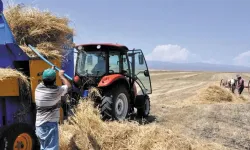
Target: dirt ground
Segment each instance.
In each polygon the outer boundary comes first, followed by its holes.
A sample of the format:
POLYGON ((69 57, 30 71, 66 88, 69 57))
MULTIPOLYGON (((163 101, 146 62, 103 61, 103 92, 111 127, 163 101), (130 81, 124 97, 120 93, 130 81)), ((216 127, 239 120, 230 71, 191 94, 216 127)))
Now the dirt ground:
MULTIPOLYGON (((235 78, 236 73, 222 73, 200 72, 173 72, 151 71, 150 73, 152 82, 153 92, 150 96, 151 100, 151 115, 156 118, 157 123, 176 132, 193 138, 221 144, 230 149, 245 149, 250 150, 250 96, 245 88, 242 95, 248 100, 240 102, 234 102, 214 103, 206 104, 202 103, 198 104, 191 101, 196 99, 197 92, 199 92, 201 88, 203 88, 210 84, 215 84, 220 85, 220 80, 223 79, 235 78)), ((245 84, 247 85, 250 78, 250 74, 243 74, 243 78, 245 79, 245 84)))

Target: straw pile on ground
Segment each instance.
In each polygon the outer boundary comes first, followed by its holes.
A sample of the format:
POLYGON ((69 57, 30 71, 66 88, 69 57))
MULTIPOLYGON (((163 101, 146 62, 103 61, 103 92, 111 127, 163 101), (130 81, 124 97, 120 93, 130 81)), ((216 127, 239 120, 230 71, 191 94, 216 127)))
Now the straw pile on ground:
POLYGON ((133 122, 125 122, 121 123, 115 122, 103 122, 100 118, 98 110, 93 108, 93 104, 89 102, 81 102, 78 106, 75 113, 74 117, 70 118, 69 121, 60 126, 60 149, 65 150, 73 150, 77 149, 86 150, 90 149, 101 150, 99 149, 106 150, 114 149, 117 150, 121 149, 134 150, 151 150, 174 149, 188 149, 186 150, 195 149, 223 149, 222 146, 209 143, 204 143, 178 135, 169 130, 164 127, 155 124, 141 125, 137 123, 133 122))
POLYGON ((218 102, 229 102, 233 101, 233 97, 231 93, 225 89, 222 88, 216 85, 211 85, 213 86, 210 86, 204 90, 202 91, 201 92, 199 96, 200 98, 201 99, 205 101, 218 102))
POLYGON ((65 17, 59 17, 47 11, 40 11, 39 9, 22 5, 16 5, 14 6, 9 6, 4 12, 6 19, 8 22, 18 45, 31 57, 37 57, 35 53, 34 53, 25 45, 25 41, 28 41, 28 43, 35 47, 45 56, 52 58, 58 58, 62 57, 63 49, 61 47, 65 45, 72 46, 70 42, 66 37, 73 34, 73 29, 68 26, 69 20, 65 17))
POLYGON ((231 102, 241 102, 246 101, 246 98, 243 96, 242 95, 238 96, 238 94, 234 94, 228 89, 226 89, 216 85, 209 85, 209 86, 199 91, 197 95, 195 95, 195 99, 200 102, 207 103, 214 103, 231 102))

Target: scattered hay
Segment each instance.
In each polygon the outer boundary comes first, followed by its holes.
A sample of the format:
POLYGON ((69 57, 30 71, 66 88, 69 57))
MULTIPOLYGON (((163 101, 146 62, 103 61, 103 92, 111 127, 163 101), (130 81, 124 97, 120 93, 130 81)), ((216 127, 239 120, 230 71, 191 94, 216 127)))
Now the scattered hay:
POLYGON ((30 57, 37 57, 37 55, 31 51, 28 47, 25 46, 25 40, 29 42, 33 46, 37 48, 42 54, 48 57, 57 58, 62 57, 63 47, 62 49, 63 44, 70 45, 70 41, 66 37, 73 34, 73 29, 68 26, 69 19, 65 17, 59 17, 55 15, 48 11, 40 11, 39 9, 22 5, 14 5, 8 7, 4 12, 6 19, 8 22, 17 43, 30 57))
POLYGON ((91 87, 89 90, 89 96, 88 97, 92 100, 96 98, 98 98, 102 97, 100 93, 100 90, 99 89, 95 87, 91 87))
POLYGON ((126 121, 121 123, 117 122, 103 122, 100 118, 98 109, 93 108, 91 102, 87 101, 82 101, 77 107, 75 115, 69 119, 69 121, 62 125, 61 125, 59 129, 60 133, 60 149, 65 150, 78 149, 85 150, 89 149, 104 150, 112 149, 143 150, 147 150, 178 149, 188 149, 186 150, 195 149, 223 149, 222 146, 209 143, 204 143, 178 135, 167 129, 161 126, 155 124, 145 125, 140 125, 135 122, 128 122, 126 121))
POLYGON ((244 96, 240 95, 238 98, 243 101, 247 101, 247 100, 244 96))
POLYGON ((29 82, 26 76, 20 72, 14 69, 6 68, 0 68, 0 81, 2 81, 9 78, 17 78, 21 80, 21 81, 27 85, 29 85, 29 82))
MULTIPOLYGON (((59 51, 55 50, 53 50, 49 52, 47 50, 39 48, 38 51, 44 56, 48 58, 62 58, 62 56, 59 51)), ((34 58, 38 57, 37 54, 34 53, 29 47, 21 45, 19 45, 19 46, 29 57, 34 58)))

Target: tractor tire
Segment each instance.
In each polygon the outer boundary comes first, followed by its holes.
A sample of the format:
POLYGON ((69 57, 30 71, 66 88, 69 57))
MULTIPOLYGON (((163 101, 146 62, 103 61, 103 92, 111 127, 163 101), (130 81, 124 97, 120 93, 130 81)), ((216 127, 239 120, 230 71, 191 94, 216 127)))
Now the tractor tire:
POLYGON ((100 106, 102 118, 104 120, 124 120, 127 118, 130 108, 130 101, 128 91, 124 86, 116 86, 118 87, 114 88, 105 94, 104 95, 103 99, 102 97, 102 102, 100 106))
POLYGON ((143 107, 139 108, 137 108, 137 116, 140 117, 148 117, 148 116, 150 112, 150 99, 147 95, 145 98, 145 103, 143 107))
POLYGON ((35 133, 35 130, 31 129, 33 128, 27 124, 23 123, 19 123, 11 125, 4 130, 6 131, 3 131, 2 135, 0 138, 0 149, 3 150, 18 150, 18 147, 20 148, 19 150, 38 150, 40 149, 39 142, 35 133))

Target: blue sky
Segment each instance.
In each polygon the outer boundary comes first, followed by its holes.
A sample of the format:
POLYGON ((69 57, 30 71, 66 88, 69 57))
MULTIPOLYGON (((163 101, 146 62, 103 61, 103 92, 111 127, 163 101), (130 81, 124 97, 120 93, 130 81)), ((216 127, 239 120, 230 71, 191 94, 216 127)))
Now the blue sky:
MULTIPOLYGON (((32 5, 42 9, 47 9, 59 15, 67 15, 72 21, 71 25, 76 29, 76 33, 75 42, 78 44, 92 42, 108 42, 124 44, 131 48, 139 48, 143 50, 148 60, 155 60, 177 62, 200 62, 228 64, 245 65, 250 66, 250 38, 250 0, 70 0, 15 0, 14 3, 22 3, 32 5)), ((7 0, 3 0, 5 5, 7 0)))

